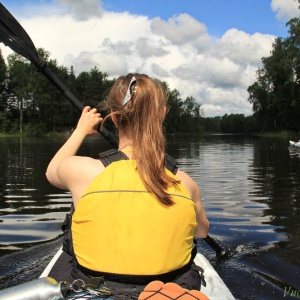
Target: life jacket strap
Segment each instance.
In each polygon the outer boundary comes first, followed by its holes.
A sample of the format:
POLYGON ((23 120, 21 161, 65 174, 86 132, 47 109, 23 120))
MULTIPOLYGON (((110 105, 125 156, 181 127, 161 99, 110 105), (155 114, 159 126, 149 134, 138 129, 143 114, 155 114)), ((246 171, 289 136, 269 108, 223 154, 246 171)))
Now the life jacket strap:
MULTIPOLYGON (((103 164, 106 168, 110 163, 121 160, 128 160, 128 158, 125 153, 116 149, 110 149, 110 150, 103 152, 99 154, 100 160, 103 164)), ((176 174, 178 170, 178 161, 166 153, 165 156, 165 166, 168 170, 174 174, 176 174)))
POLYGON ((121 160, 128 160, 128 158, 123 152, 119 151, 116 149, 110 149, 110 150, 100 153, 99 152, 100 161, 103 163, 104 167, 107 167, 110 163, 121 160))

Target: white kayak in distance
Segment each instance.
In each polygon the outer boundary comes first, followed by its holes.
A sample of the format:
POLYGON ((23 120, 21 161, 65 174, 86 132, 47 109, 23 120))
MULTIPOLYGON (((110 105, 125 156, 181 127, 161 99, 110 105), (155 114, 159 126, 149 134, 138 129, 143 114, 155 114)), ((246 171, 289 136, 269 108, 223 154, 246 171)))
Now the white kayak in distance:
MULTIPOLYGON (((79 291, 73 292, 75 291, 70 292, 71 284, 64 282, 58 282, 54 279, 49 277, 48 276, 52 268, 63 252, 64 251, 60 248, 42 273, 39 279, 8 288, 0 291, 0 300, 53 300, 76 299, 114 300, 113 296, 102 297, 95 294, 88 298, 84 292, 79 291)), ((203 254, 198 252, 194 260, 195 264, 201 267, 204 271, 203 275, 206 284, 198 288, 211 300, 217 300, 221 299, 226 300, 233 300, 235 299, 231 292, 219 275, 203 254)))
POLYGON ((290 148, 300 150, 300 140, 297 142, 289 140, 291 141, 289 141, 290 147, 290 148))

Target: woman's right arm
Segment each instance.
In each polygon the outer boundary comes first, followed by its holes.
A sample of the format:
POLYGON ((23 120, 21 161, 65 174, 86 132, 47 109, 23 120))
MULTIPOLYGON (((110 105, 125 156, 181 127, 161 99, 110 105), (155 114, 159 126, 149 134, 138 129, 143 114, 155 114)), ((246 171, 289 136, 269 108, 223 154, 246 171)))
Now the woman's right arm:
MULTIPOLYGON (((69 184, 73 182, 77 177, 82 177, 82 169, 87 165, 82 162, 77 162, 77 160, 82 160, 83 158, 75 156, 79 148, 84 140, 88 135, 97 134, 96 126, 102 121, 100 114, 95 110, 97 109, 92 109, 88 106, 83 109, 81 116, 79 120, 76 128, 70 137, 65 143, 57 152, 52 159, 49 164, 46 172, 46 176, 49 182, 53 185, 59 188, 64 189, 69 189, 69 184), (78 173, 78 176, 75 175, 78 173)), ((88 161, 87 157, 84 159, 88 161)))

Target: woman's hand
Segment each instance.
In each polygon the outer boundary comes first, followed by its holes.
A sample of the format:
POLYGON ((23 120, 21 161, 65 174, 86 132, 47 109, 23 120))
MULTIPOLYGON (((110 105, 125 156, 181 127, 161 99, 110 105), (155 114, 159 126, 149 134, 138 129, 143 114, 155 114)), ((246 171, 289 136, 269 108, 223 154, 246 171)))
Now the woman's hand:
POLYGON ((97 133, 97 126, 102 122, 103 118, 101 118, 101 114, 97 112, 96 108, 91 109, 91 107, 89 106, 85 106, 83 110, 80 118, 77 125, 76 130, 85 136, 92 135, 97 133))

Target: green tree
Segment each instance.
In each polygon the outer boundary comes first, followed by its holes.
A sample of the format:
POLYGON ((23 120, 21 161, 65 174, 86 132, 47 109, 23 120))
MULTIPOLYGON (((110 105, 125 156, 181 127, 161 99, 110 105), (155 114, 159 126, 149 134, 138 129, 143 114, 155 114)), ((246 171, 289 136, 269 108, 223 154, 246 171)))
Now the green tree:
POLYGON ((175 133, 181 131, 181 127, 182 103, 183 105, 180 95, 179 91, 175 89, 171 91, 170 90, 167 83, 163 82, 168 94, 168 99, 167 104, 168 108, 168 112, 165 119, 164 123, 164 127, 165 127, 167 133, 175 133))
POLYGON ((203 124, 205 133, 206 132, 217 133, 221 132, 221 122, 222 118, 218 116, 214 117, 209 117, 203 118, 203 124))
POLYGON ((288 23, 290 36, 284 39, 278 37, 274 42, 270 57, 262 57, 263 67, 257 70, 257 81, 248 88, 249 96, 248 100, 252 105, 254 114, 258 122, 263 130, 276 130, 300 128, 299 122, 300 114, 300 93, 299 89, 300 69, 300 22, 299 18, 293 18, 288 23))
POLYGON ((81 72, 77 78, 76 83, 77 81, 77 90, 79 97, 84 104, 85 105, 89 105, 95 107, 99 106, 99 103, 103 101, 105 97, 107 92, 112 85, 112 81, 108 80, 108 74, 104 72, 104 73, 100 71, 96 66, 88 72, 81 72))
POLYGON ((221 128, 223 133, 245 133, 245 127, 244 129, 245 120, 245 116, 242 114, 229 114, 231 115, 226 114, 222 117, 221 124, 221 128))
POLYGON ((7 79, 7 75, 8 75, 7 71, 7 67, 1 51, 1 48, 0 51, 0 112, 2 112, 6 109, 7 95, 6 91, 7 79))
POLYGON ((255 116, 253 115, 245 117, 244 122, 244 132, 247 133, 255 133, 259 132, 259 127, 255 116))
POLYGON ((292 113, 289 117, 291 125, 290 127, 293 127, 293 129, 300 129, 299 121, 300 113, 300 18, 293 18, 286 24, 290 27, 289 31, 290 37, 286 41, 289 52, 292 69, 293 74, 292 75, 293 79, 291 83, 291 92, 292 96, 291 101, 291 107, 292 113))
MULTIPOLYGON (((27 109, 30 117, 31 128, 37 128, 33 131, 43 134, 43 131, 57 131, 57 129, 62 129, 69 124, 70 112, 70 104, 66 101, 64 97, 53 84, 49 83, 48 79, 44 75, 37 71, 35 66, 31 65, 32 70, 31 75, 30 87, 31 93, 31 99, 27 109)), ((69 78, 69 73, 67 68, 58 65, 57 61, 50 59, 50 53, 42 48, 38 49, 39 56, 48 66, 57 77, 63 82, 67 82, 69 78)))
MULTIPOLYGON (((73 94, 78 98, 79 98, 79 94, 77 88, 77 80, 73 66, 71 66, 69 71, 68 72, 68 77, 66 82, 65 83, 73 94)), ((77 121, 79 116, 79 112, 77 110, 73 105, 69 105, 69 116, 70 124, 76 124, 77 121)))
POLYGON ((201 123, 201 117, 203 113, 201 110, 201 105, 197 103, 196 99, 192 97, 187 97, 185 101, 183 102, 182 107, 182 115, 181 113, 182 122, 185 126, 181 128, 185 130, 185 131, 193 133, 200 132, 204 130, 203 127, 201 123))
POLYGON ((19 112, 19 131, 23 133, 23 123, 24 111, 27 105, 31 98, 31 91, 29 87, 31 78, 30 73, 30 68, 29 64, 27 60, 21 56, 17 54, 12 54, 8 56, 8 69, 9 73, 7 90, 8 92, 8 99, 7 103, 8 107, 11 111, 16 110, 19 112))
MULTIPOLYGON (((37 71, 37 68, 24 58, 17 54, 13 54, 8 57, 9 73, 8 87, 9 99, 8 103, 11 110, 17 109, 19 112, 19 117, 20 131, 23 132, 23 125, 24 115, 28 117, 29 124, 26 128, 30 130, 30 134, 41 135, 47 131, 56 131, 57 128, 62 129, 66 126, 70 126, 73 121, 73 112, 69 103, 65 99, 61 93, 52 85, 44 75, 37 71)), ((38 51, 39 56, 60 79, 64 82, 74 80, 73 75, 64 66, 58 66, 57 60, 51 60, 49 52, 41 48, 38 51)))

